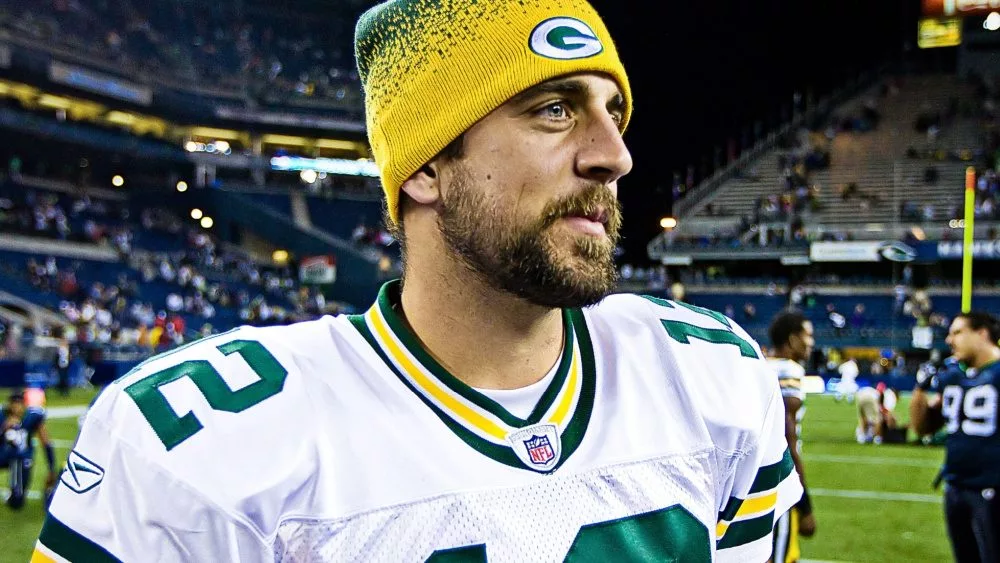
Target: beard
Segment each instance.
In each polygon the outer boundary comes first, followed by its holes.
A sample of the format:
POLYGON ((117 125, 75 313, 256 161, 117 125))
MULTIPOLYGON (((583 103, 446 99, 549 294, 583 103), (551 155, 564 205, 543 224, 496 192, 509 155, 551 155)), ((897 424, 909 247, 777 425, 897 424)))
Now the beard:
POLYGON ((526 223, 519 221, 514 209, 492 203, 472 185, 472 175, 459 166, 447 197, 442 199, 438 225, 444 241, 466 268, 488 285, 540 306, 552 308, 574 308, 596 304, 614 289, 617 279, 613 258, 621 223, 621 205, 608 188, 595 184, 578 193, 549 202, 536 220, 526 223), (560 219, 573 216, 588 216, 600 206, 607 211, 606 237, 566 234, 553 228, 560 219))

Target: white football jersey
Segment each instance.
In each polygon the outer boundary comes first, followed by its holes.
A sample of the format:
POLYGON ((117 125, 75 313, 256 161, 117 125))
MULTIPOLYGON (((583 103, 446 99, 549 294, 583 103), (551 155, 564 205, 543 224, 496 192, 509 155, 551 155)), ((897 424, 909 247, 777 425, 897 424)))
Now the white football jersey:
POLYGON ((782 358, 767 358, 768 364, 775 374, 777 378, 783 396, 792 398, 796 398, 804 402, 806 395, 803 389, 803 384, 805 376, 805 371, 802 365, 790 359, 782 358))
POLYGON ((805 368, 800 364, 790 359, 782 358, 768 358, 767 363, 777 377, 780 389, 783 397, 799 399, 800 403, 795 415, 797 443, 797 448, 800 453, 802 449, 801 437, 802 433, 802 423, 806 410, 805 402, 806 396, 803 386, 805 375, 805 368))
POLYGON ((680 303, 618 294, 589 309, 564 311, 564 350, 550 384, 527 419, 518 418, 441 368, 392 309, 398 301, 399 284, 389 283, 365 315, 331 317, 284 327, 237 329, 150 359, 112 385, 94 405, 69 459, 37 545, 37 561, 384 561, 388 562, 765 561, 770 556, 773 521, 799 499, 802 490, 785 443, 783 403, 777 383, 750 337, 725 316, 680 303))

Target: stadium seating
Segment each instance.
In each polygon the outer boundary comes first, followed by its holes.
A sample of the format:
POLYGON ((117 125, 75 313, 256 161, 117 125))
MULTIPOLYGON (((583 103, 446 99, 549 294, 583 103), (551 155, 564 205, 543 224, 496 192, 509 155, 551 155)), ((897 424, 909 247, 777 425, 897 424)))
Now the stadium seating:
POLYGON ((211 85, 211 89, 241 96, 249 95, 264 103, 303 103, 320 108, 336 107, 357 113, 360 109, 360 89, 352 57, 353 22, 357 14, 349 10, 325 13, 317 18, 304 6, 292 11, 263 3, 204 3, 188 0, 166 3, 141 0, 118 2, 45 0, 31 3, 3 0, 0 4, 0 29, 47 50, 56 50, 78 59, 83 58, 97 66, 159 80, 169 79, 173 85, 211 85))
MULTIPOLYGON (((915 130, 915 119, 925 110, 947 107, 954 99, 963 108, 973 103, 973 87, 951 76, 932 75, 908 77, 902 80, 898 93, 879 100, 878 109, 882 118, 877 128, 868 131, 838 133, 830 145, 831 161, 829 169, 814 171, 808 181, 820 187, 818 200, 822 210, 806 216, 806 229, 812 232, 827 230, 851 230, 862 232, 874 224, 888 225, 899 212, 902 203, 906 202, 921 210, 926 205, 933 206, 933 220, 949 219, 961 203, 966 163, 944 160, 907 157, 910 148, 924 155, 928 149, 940 152, 940 156, 967 151, 971 159, 975 147, 981 146, 981 133, 975 119, 959 114, 945 125, 934 142, 928 141, 927 134, 915 130), (878 197, 874 200, 858 198, 844 200, 837 189, 856 182, 861 193, 878 197), (939 178, 934 182, 924 182, 925 170, 931 166, 937 168, 939 178)), ((688 213, 688 217, 705 218, 722 210, 730 216, 752 215, 755 203, 759 198, 782 192, 781 171, 778 165, 783 149, 775 149, 763 155, 750 167, 754 172, 725 182, 714 194, 704 199, 688 213)), ((866 99, 878 96, 876 88, 837 109, 833 115, 850 115, 866 99)))

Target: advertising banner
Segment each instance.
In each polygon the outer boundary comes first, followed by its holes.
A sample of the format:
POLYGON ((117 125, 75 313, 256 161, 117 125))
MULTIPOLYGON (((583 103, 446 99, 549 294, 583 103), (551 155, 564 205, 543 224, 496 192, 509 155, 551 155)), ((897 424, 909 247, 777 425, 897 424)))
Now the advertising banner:
POLYGON ((329 255, 302 258, 299 268, 299 278, 301 283, 306 284, 330 284, 336 282, 336 262, 334 256, 329 255))
POLYGON ((105 74, 87 69, 53 61, 49 68, 49 77, 52 81, 95 93, 146 106, 150 105, 152 101, 152 92, 151 88, 105 74))
POLYGON ((896 262, 910 262, 917 258, 918 254, 916 250, 910 246, 899 242, 887 241, 829 241, 827 242, 815 242, 810 245, 810 259, 814 262, 879 262, 884 260, 896 262))
POLYGON ((922 0, 922 13, 926 18, 949 17, 980 16, 988 15, 991 11, 1000 11, 1000 0, 922 0))

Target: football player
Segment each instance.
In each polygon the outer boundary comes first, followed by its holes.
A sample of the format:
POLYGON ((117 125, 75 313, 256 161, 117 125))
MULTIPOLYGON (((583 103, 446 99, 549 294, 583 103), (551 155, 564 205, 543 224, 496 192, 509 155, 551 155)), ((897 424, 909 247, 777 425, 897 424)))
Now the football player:
POLYGON ((365 93, 368 136, 382 177, 388 221, 404 253, 404 280, 387 283, 368 312, 279 327, 241 328, 148 361, 104 391, 88 415, 64 475, 36 547, 40 558, 71 559, 205 561, 650 561, 766 561, 774 521, 802 496, 784 435, 784 410, 777 382, 748 333, 721 314, 662 299, 616 294, 613 255, 621 220, 616 183, 633 165, 622 137, 633 110, 628 78, 603 21, 585 0, 453 1, 392 0, 366 11, 356 27, 356 57, 365 93))
POLYGON ((952 349, 954 359, 958 362, 936 373, 939 396, 929 402, 924 387, 918 384, 913 393, 911 412, 914 427, 920 435, 932 433, 943 424, 947 432, 945 462, 940 476, 946 484, 945 509, 948 531, 956 561, 960 563, 1000 561, 1000 499, 996 498, 1000 480, 1000 437, 997 433, 998 389, 1000 382, 1000 322, 993 316, 983 311, 958 314, 951 324, 946 341, 952 349))
POLYGON ((34 455, 34 438, 38 438, 43 447, 48 467, 45 487, 46 491, 46 499, 57 478, 54 448, 45 426, 45 411, 37 406, 25 406, 25 392, 19 389, 11 393, 5 406, 0 413, 0 468, 8 469, 10 494, 7 499, 7 505, 14 509, 22 509, 32 476, 34 455))
POLYGON ((815 343, 812 323, 797 311, 785 311, 777 315, 772 321, 769 334, 774 353, 767 361, 777 376, 785 408, 785 434, 789 449, 803 487, 802 497, 793 509, 781 516, 776 524, 773 536, 773 552, 771 560, 775 563, 792 563, 799 560, 800 554, 798 536, 812 537, 816 530, 816 520, 806 488, 803 463, 801 456, 801 426, 805 411, 805 393, 802 387, 805 373, 802 363, 808 361, 815 343))

